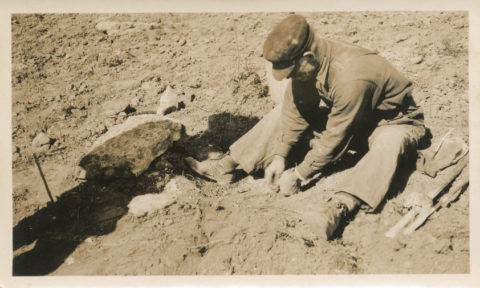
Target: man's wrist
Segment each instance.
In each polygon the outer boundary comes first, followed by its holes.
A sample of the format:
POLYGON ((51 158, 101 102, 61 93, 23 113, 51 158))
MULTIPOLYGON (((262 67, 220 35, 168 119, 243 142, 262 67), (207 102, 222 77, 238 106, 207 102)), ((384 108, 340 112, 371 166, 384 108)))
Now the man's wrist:
POLYGON ((307 179, 302 175, 300 173, 297 168, 297 167, 294 168, 294 172, 296 176, 296 177, 302 181, 307 181, 307 179))

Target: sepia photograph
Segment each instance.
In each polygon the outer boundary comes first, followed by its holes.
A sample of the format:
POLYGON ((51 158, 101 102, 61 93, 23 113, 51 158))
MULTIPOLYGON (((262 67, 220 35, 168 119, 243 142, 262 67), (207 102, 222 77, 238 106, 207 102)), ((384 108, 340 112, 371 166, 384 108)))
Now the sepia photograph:
POLYGON ((290 9, 282 11, 232 11, 216 12, 59 12, 11 13, 9 17, 11 33, 11 131, 11 192, 11 233, 10 276, 74 276, 353 275, 470 274, 472 270, 470 178, 470 119, 469 58, 471 14, 467 10, 323 11, 290 9))

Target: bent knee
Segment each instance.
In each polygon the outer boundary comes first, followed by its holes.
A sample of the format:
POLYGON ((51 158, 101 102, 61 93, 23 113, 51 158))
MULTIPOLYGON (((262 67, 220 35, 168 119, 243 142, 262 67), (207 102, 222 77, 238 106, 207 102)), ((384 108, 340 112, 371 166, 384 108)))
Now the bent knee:
POLYGON ((387 150, 396 153, 402 154, 409 150, 416 149, 418 141, 421 131, 417 131, 416 127, 407 125, 393 125, 391 126, 386 126, 378 127, 372 134, 369 140, 369 144, 370 150, 374 149, 378 149, 387 150))

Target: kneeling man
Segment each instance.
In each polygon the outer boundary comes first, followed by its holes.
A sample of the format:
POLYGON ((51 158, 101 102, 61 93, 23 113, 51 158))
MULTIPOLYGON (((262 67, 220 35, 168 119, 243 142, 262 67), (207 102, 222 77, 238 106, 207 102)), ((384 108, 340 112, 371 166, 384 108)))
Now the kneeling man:
POLYGON ((415 153, 419 142, 426 134, 422 112, 412 98, 412 83, 398 72, 389 62, 376 53, 363 48, 338 41, 323 39, 317 36, 304 17, 293 14, 281 21, 269 34, 263 46, 263 57, 272 63, 274 78, 278 80, 290 79, 281 104, 270 112, 248 132, 232 144, 227 155, 223 159, 199 162, 192 158, 186 158, 187 164, 199 174, 221 183, 233 182, 233 170, 240 168, 248 173, 260 169, 264 169, 266 181, 286 195, 298 193, 301 183, 322 172, 325 166, 341 157, 355 143, 364 144, 366 152, 353 168, 348 170, 348 175, 322 213, 320 237, 330 239, 341 222, 363 204, 375 211, 384 198, 392 182, 400 159, 410 153, 415 153), (298 142, 301 135, 308 128, 313 131, 313 138, 310 142, 311 148, 298 166, 285 170, 285 160, 294 144, 298 142), (325 118, 325 106, 328 114, 325 118))

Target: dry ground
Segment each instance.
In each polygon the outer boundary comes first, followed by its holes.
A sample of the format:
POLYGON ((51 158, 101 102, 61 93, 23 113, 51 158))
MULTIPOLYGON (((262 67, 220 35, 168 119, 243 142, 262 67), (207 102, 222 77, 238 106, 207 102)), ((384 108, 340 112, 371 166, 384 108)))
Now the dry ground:
MULTIPOLYGON (((361 213, 342 230, 335 240, 328 242, 317 241, 306 223, 305 210, 314 213, 330 194, 342 175, 341 170, 321 180, 308 190, 293 197, 285 198, 267 192, 258 179, 247 177, 227 187, 193 177, 181 160, 185 155, 203 159, 211 152, 225 152, 229 145, 253 125, 274 106, 268 92, 261 47, 269 31, 286 13, 171 14, 114 15, 76 14, 13 15, 12 20, 12 98, 14 275, 46 275, 279 274, 370 273, 469 273, 469 189, 449 209, 443 209, 413 235, 391 240, 383 235, 406 211, 403 205, 405 196, 416 191, 426 192, 439 182, 446 171, 433 179, 414 171, 406 183, 398 180, 382 210, 376 214, 361 213), (135 181, 118 181, 112 184, 80 183, 73 177, 76 163, 86 149, 113 124, 122 122, 129 113, 155 110, 161 94, 169 84, 180 94, 180 110, 169 115, 185 124, 189 140, 174 146, 135 181), (181 195, 174 204, 156 214, 138 218, 128 214, 127 205, 133 196, 149 193, 160 193, 168 180, 182 175, 194 183, 196 188, 181 195), (39 156, 50 187, 58 201, 50 205, 32 158, 32 139, 42 130, 54 141, 39 156), (107 31, 95 28, 101 22, 107 31)), ((304 13, 320 35, 360 45, 379 52, 415 83, 415 98, 425 109, 427 123, 436 142, 452 127, 453 135, 468 140, 468 14, 460 12, 358 12, 354 13, 304 13)))

